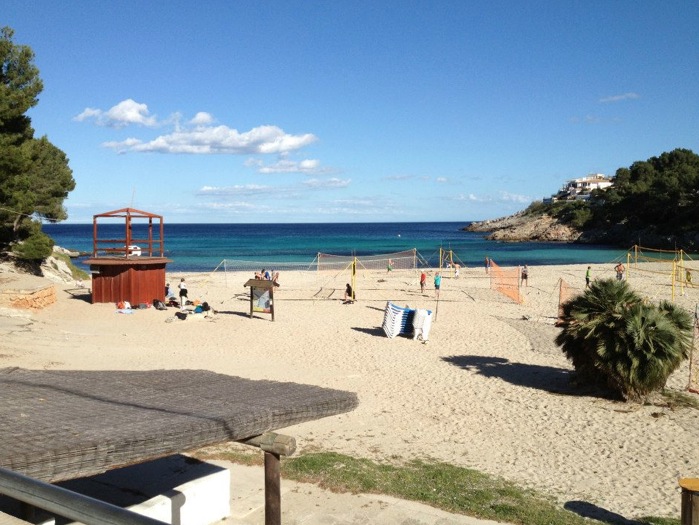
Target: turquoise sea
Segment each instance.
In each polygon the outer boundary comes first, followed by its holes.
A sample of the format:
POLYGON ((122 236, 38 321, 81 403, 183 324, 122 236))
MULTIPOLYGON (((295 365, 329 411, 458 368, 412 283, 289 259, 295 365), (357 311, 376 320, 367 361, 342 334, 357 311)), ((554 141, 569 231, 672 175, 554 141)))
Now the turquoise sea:
MULTIPOLYGON (((481 266, 486 255, 502 266, 587 263, 608 263, 625 257, 626 250, 614 247, 577 245, 554 243, 504 243, 486 240, 485 234, 462 231, 469 222, 421 222, 415 223, 241 224, 164 224, 165 255, 173 261, 168 267, 168 271, 195 272, 210 272, 226 260, 228 267, 235 267, 236 260, 260 263, 250 267, 265 266, 279 269, 311 267, 319 252, 337 255, 367 255, 392 253, 415 248, 422 259, 430 266, 439 266, 439 247, 453 252, 455 259, 467 266, 481 266)), ((60 246, 75 251, 92 253, 92 224, 44 224, 43 229, 60 246)), ((123 224, 99 224, 100 238, 124 238, 123 224)), ((145 225, 134 224, 134 238, 146 238, 145 225)))

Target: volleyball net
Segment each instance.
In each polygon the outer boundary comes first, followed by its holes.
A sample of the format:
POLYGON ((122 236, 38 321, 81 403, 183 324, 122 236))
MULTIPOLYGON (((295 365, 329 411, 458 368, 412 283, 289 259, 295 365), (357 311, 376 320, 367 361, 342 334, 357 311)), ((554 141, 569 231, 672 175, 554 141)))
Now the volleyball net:
POLYGON ((489 274, 490 272, 490 285, 491 289, 495 290, 515 301, 516 303, 521 304, 523 299, 520 289, 520 271, 519 267, 511 268, 505 268, 501 267, 490 258, 489 274))
POLYGON ((665 250, 649 248, 635 245, 627 253, 627 280, 639 278, 650 284, 655 284, 665 287, 670 287, 673 301, 677 292, 684 295, 686 287, 695 287, 699 278, 699 261, 695 260, 682 249, 674 250, 665 250))
POLYGON ((349 267, 355 262, 357 270, 385 270, 389 271, 398 270, 414 270, 427 264, 415 248, 410 250, 384 254, 370 255, 336 255, 319 252, 314 262, 315 268, 318 272, 331 271, 341 271, 349 267))

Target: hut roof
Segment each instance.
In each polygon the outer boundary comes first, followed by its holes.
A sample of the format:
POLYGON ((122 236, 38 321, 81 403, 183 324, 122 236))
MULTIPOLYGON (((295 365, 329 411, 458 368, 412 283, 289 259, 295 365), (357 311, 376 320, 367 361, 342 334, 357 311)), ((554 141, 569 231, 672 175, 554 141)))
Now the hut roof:
POLYGON ((18 368, 0 369, 0 388, 4 394, 0 409, 0 466, 46 481, 52 482, 97 474, 111 469, 226 441, 242 440, 291 425, 353 410, 358 405, 357 394, 314 386, 262 380, 253 380, 196 370, 110 371, 29 370, 18 368))
POLYGON ((162 220, 163 216, 144 211, 139 210, 132 208, 126 208, 105 212, 94 215, 93 218, 104 217, 128 217, 151 218, 157 218, 162 220))

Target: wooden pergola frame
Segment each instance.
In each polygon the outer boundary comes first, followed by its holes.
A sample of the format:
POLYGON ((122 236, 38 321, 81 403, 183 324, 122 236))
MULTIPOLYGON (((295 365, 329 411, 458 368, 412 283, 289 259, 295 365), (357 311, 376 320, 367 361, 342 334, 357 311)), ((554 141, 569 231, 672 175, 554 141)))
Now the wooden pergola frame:
POLYGON ((122 255, 128 259, 131 255, 129 247, 136 243, 145 245, 144 254, 150 257, 164 257, 164 229, 163 216, 131 208, 122 208, 93 216, 93 257, 98 257, 100 252, 122 255), (116 219, 124 219, 125 233, 124 238, 110 239, 98 239, 98 219, 116 219), (132 234, 132 225, 135 220, 148 220, 148 237, 144 239, 134 238, 132 234), (154 237, 153 233, 154 227, 158 228, 158 237, 154 237), (105 248, 100 246, 105 244, 116 245, 116 247, 105 248))

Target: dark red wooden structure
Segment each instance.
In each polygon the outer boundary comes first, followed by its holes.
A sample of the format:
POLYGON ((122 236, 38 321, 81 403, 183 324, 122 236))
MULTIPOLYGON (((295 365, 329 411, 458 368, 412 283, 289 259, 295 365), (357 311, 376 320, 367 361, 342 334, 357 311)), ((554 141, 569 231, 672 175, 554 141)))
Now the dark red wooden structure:
POLYGON ((154 299, 165 300, 166 265, 170 260, 164 257, 164 225, 162 216, 130 208, 124 208, 93 216, 93 255, 84 262, 90 265, 92 276, 92 303, 102 303, 128 301, 134 307, 142 303, 150 304, 154 299), (123 221, 125 235, 108 238, 100 235, 99 222, 114 221, 123 221))

